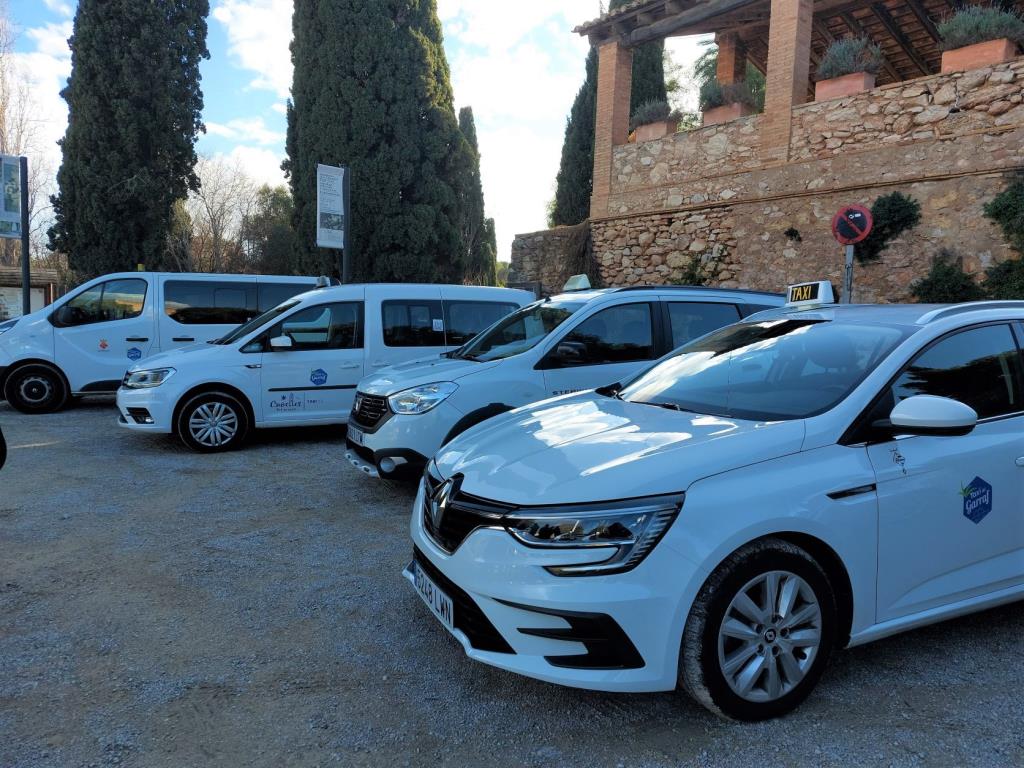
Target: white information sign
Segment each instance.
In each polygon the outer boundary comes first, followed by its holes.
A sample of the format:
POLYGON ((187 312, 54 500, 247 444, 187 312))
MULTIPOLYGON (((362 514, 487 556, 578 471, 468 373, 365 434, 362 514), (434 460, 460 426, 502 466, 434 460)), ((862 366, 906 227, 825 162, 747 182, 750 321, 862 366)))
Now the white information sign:
POLYGON ((0 156, 0 238, 21 238, 21 194, 20 161, 18 157, 10 156, 0 156))
POLYGON ((345 174, 348 169, 318 164, 317 169, 317 246, 324 248, 343 249, 346 243, 345 232, 346 225, 345 216, 345 174))

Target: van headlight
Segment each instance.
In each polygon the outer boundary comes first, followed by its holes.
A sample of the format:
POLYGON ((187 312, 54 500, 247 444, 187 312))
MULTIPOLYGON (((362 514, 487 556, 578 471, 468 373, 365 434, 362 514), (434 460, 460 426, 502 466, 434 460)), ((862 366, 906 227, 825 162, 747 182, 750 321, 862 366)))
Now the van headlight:
POLYGON ((163 383, 175 373, 175 369, 171 368, 134 371, 127 373, 123 381, 123 386, 127 388, 138 389, 157 387, 163 383))
POLYGON ((652 550, 678 515, 685 498, 684 493, 600 504, 570 505, 562 507, 539 508, 507 514, 502 520, 507 531, 525 545, 538 548, 561 549, 616 548, 611 557, 598 563, 545 567, 553 575, 566 576, 605 575, 628 571, 636 567, 652 550))
POLYGON ((18 318, 0 322, 0 335, 14 328, 18 321, 18 318))
POLYGON ((397 414, 409 415, 426 413, 434 408, 454 393, 458 387, 454 382, 437 382, 404 390, 389 397, 388 402, 393 412, 397 414))

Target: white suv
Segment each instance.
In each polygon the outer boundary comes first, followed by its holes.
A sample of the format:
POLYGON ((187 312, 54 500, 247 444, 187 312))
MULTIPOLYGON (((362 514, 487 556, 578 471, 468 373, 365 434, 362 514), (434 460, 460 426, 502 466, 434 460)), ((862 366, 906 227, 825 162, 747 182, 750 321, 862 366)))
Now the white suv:
POLYGON ((475 424, 519 406, 558 395, 590 389, 623 380, 684 343, 760 310, 784 304, 783 295, 739 290, 664 286, 589 290, 565 293, 533 304, 502 320, 456 351, 440 358, 410 362, 364 378, 360 383, 349 422, 347 459, 368 475, 376 476, 420 470, 442 445, 475 424))

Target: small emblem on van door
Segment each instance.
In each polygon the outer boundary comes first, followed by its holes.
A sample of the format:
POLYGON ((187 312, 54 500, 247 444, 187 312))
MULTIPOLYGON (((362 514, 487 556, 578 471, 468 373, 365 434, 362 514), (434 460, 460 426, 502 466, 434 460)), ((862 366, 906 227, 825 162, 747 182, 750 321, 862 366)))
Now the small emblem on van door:
POLYGON ((98 346, 100 351, 106 351, 109 347, 109 342, 105 339, 101 339, 98 346))
POLYGON ((142 356, 142 351, 137 348, 133 347, 127 350, 127 356, 129 360, 134 361, 138 361, 142 356))
POLYGON ((968 486, 961 488, 960 494, 963 498, 963 515, 973 523, 978 524, 993 510, 993 494, 991 485, 979 477, 975 477, 968 486))
POLYGON ((311 370, 310 382, 318 387, 326 384, 328 380, 328 373, 322 369, 311 370))

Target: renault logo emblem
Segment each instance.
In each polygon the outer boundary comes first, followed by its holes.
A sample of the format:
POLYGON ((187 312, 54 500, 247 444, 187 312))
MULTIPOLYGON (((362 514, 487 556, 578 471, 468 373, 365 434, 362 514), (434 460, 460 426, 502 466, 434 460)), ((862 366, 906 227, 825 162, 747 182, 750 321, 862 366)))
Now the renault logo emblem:
POLYGON ((453 490, 453 481, 449 479, 442 484, 431 497, 429 510, 432 523, 435 529, 440 528, 442 522, 450 501, 453 490))

